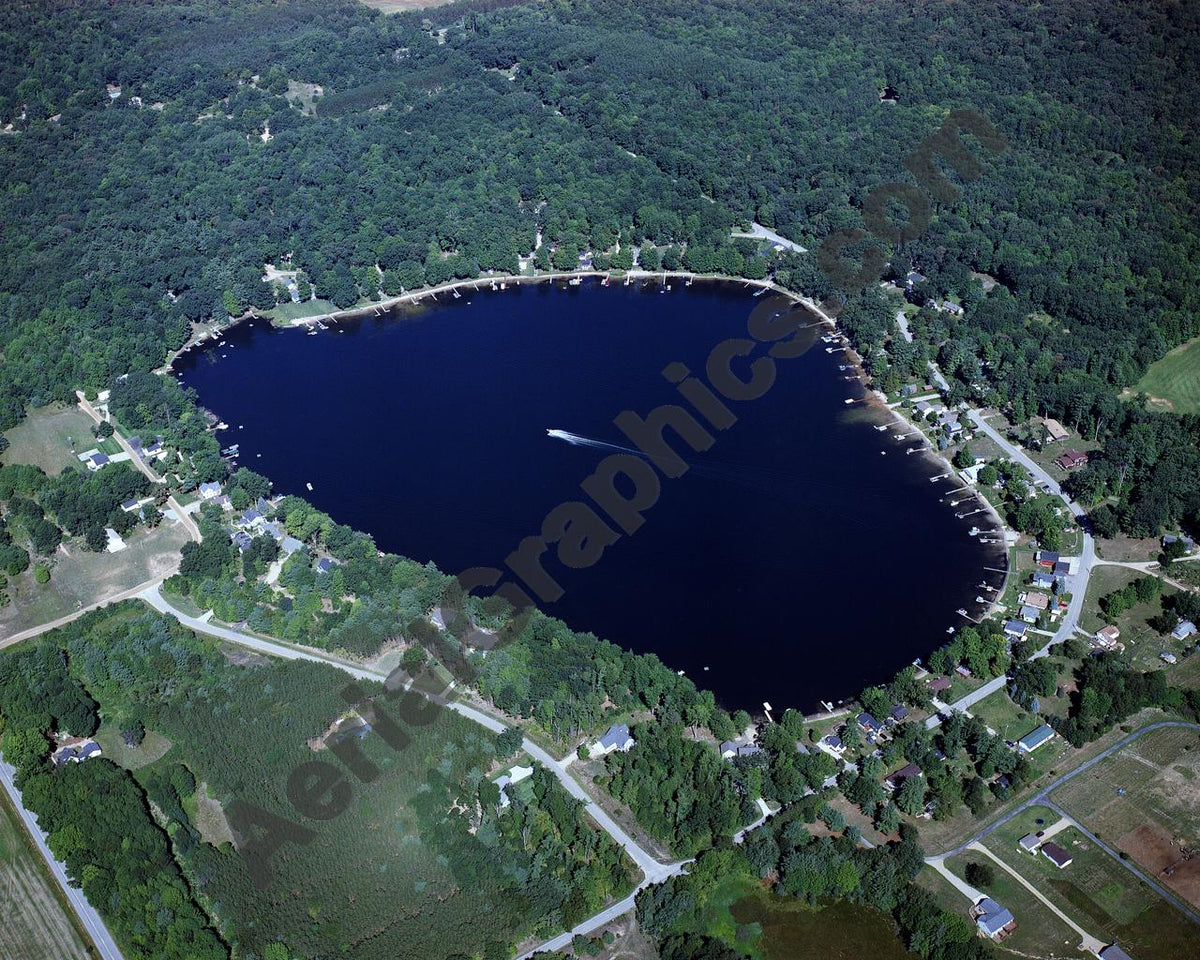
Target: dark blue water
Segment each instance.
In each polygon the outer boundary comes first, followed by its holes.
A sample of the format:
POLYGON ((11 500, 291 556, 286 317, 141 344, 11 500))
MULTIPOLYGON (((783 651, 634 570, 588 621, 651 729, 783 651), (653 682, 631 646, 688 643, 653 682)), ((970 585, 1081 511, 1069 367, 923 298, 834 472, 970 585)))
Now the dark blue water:
MULTIPOLYGON (((545 514, 563 501, 585 499, 578 485, 611 450, 548 438, 548 427, 624 446, 630 443, 612 423, 623 409, 641 414, 680 399, 660 371, 675 360, 702 374, 711 349, 728 337, 745 337, 747 315, 759 303, 741 287, 700 284, 668 293, 592 285, 566 290, 544 285, 500 293, 474 292, 423 312, 344 322, 316 336, 273 330, 262 321, 230 331, 226 346, 191 352, 175 365, 203 403, 231 425, 221 443, 241 443, 241 463, 271 477, 277 492, 301 494, 337 520, 372 534, 381 548, 437 564, 452 574, 473 566, 500 566, 525 536, 539 534, 545 514)), ((819 343, 802 357, 777 361, 778 380, 764 398, 736 405, 737 422, 700 455, 676 442, 691 467, 680 479, 663 479, 661 496, 636 534, 621 537, 590 569, 570 570, 546 553, 546 569, 565 589, 562 599, 542 607, 568 623, 638 651, 653 652, 712 691, 727 707, 815 707, 820 700, 846 698, 944 643, 947 626, 964 624, 955 609, 975 610, 980 579, 998 583, 1000 562, 966 533, 983 515, 962 521, 940 498, 951 490, 922 455, 907 455, 863 405, 843 402, 863 394, 819 343)))

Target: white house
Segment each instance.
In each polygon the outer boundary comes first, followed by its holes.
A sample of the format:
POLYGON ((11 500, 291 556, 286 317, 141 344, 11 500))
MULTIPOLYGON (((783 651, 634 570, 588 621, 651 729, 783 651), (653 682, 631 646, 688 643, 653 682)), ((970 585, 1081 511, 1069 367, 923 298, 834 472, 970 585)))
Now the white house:
POLYGON ((500 791, 499 807, 503 808, 508 807, 511 801, 507 793, 507 787, 520 782, 531 776, 533 771, 533 766, 526 767, 515 764, 508 772, 502 775, 495 781, 500 791))
POLYGON ((630 734, 628 726, 624 724, 613 724, 601 738, 590 746, 589 751, 590 756, 602 756, 617 750, 625 753, 636 743, 630 734))

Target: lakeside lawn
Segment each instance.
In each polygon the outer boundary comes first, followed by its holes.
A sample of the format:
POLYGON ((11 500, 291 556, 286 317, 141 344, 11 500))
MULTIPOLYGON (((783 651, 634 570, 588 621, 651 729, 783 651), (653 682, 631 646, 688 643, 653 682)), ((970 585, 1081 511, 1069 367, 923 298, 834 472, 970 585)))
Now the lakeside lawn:
POLYGON ((1022 709, 1010 699, 1005 690, 1001 689, 979 701, 970 708, 970 713, 979 718, 998 735, 1007 740, 1017 740, 1041 723, 1041 718, 1022 709))
POLYGON ((1188 414, 1200 412, 1200 338, 1196 338, 1176 348, 1150 366, 1132 392, 1147 394, 1151 405, 1172 410, 1177 413, 1188 414))
POLYGON ((0 955, 7 960, 40 960, 51 957, 61 960, 83 960, 94 955, 78 928, 73 913, 66 904, 41 855, 34 846, 6 792, 0 790, 0 902, 4 907, 2 932, 0 936, 0 955))

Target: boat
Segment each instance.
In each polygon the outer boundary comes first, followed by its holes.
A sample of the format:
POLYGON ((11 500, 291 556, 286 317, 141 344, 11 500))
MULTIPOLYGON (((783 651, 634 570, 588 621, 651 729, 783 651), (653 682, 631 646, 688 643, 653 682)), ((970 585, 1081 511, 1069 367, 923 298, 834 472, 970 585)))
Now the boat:
POLYGON ((762 295, 767 292, 767 287, 761 287, 753 296, 757 297, 762 295))
POLYGON ((500 290, 502 291, 506 289, 506 282, 501 281, 500 286, 500 290))
POLYGON ((580 286, 582 282, 582 278, 576 277, 569 280, 569 286, 580 286))
POLYGON ((601 285, 605 287, 609 286, 609 279, 607 276, 603 278, 601 285))
POLYGON ((311 482, 306 482, 306 488, 309 492, 313 490, 313 486, 311 482))
POLYGON ((855 402, 854 398, 849 398, 844 400, 844 404, 848 405, 853 403, 855 402))
POLYGON ((459 291, 456 288, 453 292, 453 295, 455 299, 460 299, 461 295, 459 291))

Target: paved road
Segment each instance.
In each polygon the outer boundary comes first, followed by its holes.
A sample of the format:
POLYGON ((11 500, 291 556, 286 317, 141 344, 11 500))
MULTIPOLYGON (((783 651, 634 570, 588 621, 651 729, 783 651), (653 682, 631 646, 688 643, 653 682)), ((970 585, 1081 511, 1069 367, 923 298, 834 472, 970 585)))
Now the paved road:
MULTIPOLYGON (((113 437, 121 448, 128 454, 134 466, 156 484, 165 482, 153 469, 134 452, 133 448, 119 432, 114 431, 113 437)), ((174 496, 169 496, 167 503, 188 532, 189 536, 197 542, 202 539, 197 525, 185 512, 174 496)), ((98 424, 102 421, 102 417, 81 391, 76 391, 80 408, 98 424)))
MULTIPOLYGON (((139 596, 156 610, 174 617, 182 624, 195 632, 223 639, 271 656, 292 660, 306 660, 330 665, 359 679, 381 682, 389 675, 385 672, 355 665, 318 650, 254 636, 210 623, 203 619, 189 616, 167 603, 157 584, 142 591, 139 596)), ((660 882, 682 871, 687 861, 664 864, 652 857, 597 804, 567 771, 565 763, 556 759, 533 741, 525 739, 523 749, 553 773, 571 795, 583 802, 589 815, 622 846, 644 875, 647 882, 660 882)), ((496 733, 506 728, 504 723, 460 701, 450 701, 446 707, 496 733)))
POLYGON ((95 609, 139 596, 147 589, 161 584, 163 578, 160 577, 112 595, 55 620, 27 629, 0 640, 0 650, 47 631, 60 627, 78 618, 95 609))
POLYGON ((790 240, 754 221, 750 231, 734 231, 731 236, 764 239, 794 252, 801 253, 806 252, 806 248, 790 240))
POLYGON ((1091 769, 1110 755, 1150 732, 1154 730, 1166 728, 1182 728, 1200 731, 1200 725, 1184 721, 1158 721, 1127 735, 1103 751, 1074 769, 1057 778, 1037 793, 994 821, 970 839, 939 855, 938 859, 960 854, 972 844, 981 841, 992 832, 1010 821, 1029 807, 1040 805, 1046 806, 1049 795, 1069 781, 1091 769))
POLYGON ((56 859, 46 844, 45 834, 40 827, 35 816, 23 806, 21 795, 14 782, 15 768, 0 757, 0 783, 12 801, 42 856, 47 863, 54 879, 59 885, 100 956, 105 960, 123 960, 122 955, 115 941, 100 916, 88 901, 82 890, 70 884, 64 865, 56 859))

